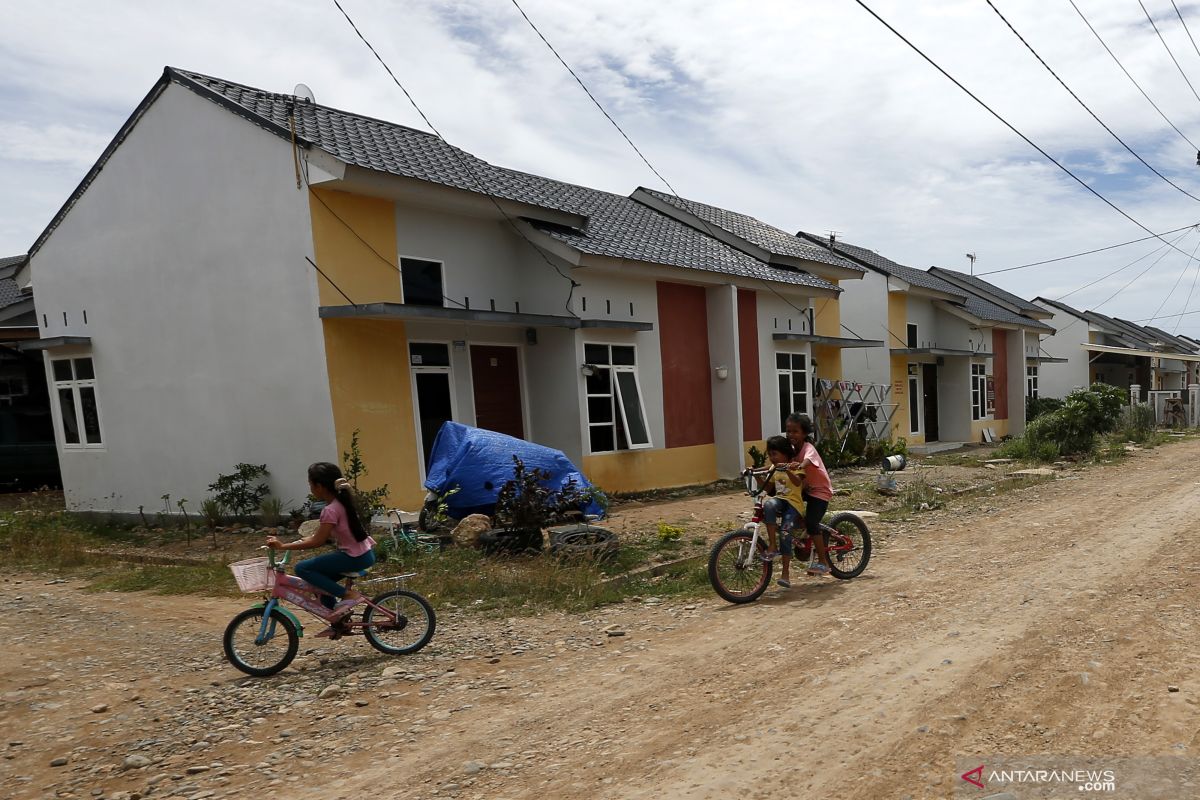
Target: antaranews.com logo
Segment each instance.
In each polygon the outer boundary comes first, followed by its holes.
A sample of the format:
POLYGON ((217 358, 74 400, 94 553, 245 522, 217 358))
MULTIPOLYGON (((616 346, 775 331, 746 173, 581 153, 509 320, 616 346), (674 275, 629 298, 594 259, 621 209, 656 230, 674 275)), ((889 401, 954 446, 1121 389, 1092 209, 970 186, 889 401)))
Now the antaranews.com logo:
POLYGON ((976 767, 961 774, 961 780, 980 789, 986 789, 990 785, 997 787, 1007 787, 1032 784, 1036 786, 1055 785, 1060 786, 1073 784, 1079 792, 1116 792, 1116 772, 1111 769, 1096 770, 1076 769, 1067 770, 1049 769, 1029 769, 1015 768, 995 769, 985 772, 986 766, 981 764, 976 767))
POLYGON ((978 800, 1006 792, 1022 800, 1078 798, 1102 798, 1106 800, 1179 800, 1196 796, 1195 787, 1200 784, 1200 759, 1178 756, 1148 756, 1142 757, 1049 755, 1025 756, 975 755, 956 759, 954 798, 978 800))

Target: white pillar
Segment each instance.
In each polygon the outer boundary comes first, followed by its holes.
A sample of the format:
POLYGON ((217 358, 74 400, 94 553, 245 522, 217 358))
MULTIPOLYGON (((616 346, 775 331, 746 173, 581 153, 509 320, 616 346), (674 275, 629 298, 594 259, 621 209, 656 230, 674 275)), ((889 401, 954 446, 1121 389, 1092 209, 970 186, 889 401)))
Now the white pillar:
POLYGON ((714 436, 717 453, 717 471, 721 478, 736 478, 744 467, 743 435, 741 392, 741 374, 743 369, 753 370, 757 377, 757 364, 744 365, 740 364, 737 289, 731 285, 709 287, 706 294, 709 341, 710 368, 709 372, 712 390, 714 436))
POLYGON ((1131 384, 1129 388, 1129 402, 1131 406, 1137 405, 1140 402, 1141 388, 1140 384, 1131 384))
POLYGON ((1193 383, 1188 385, 1187 389, 1188 417, 1188 423, 1189 427, 1200 427, 1200 384, 1193 383))

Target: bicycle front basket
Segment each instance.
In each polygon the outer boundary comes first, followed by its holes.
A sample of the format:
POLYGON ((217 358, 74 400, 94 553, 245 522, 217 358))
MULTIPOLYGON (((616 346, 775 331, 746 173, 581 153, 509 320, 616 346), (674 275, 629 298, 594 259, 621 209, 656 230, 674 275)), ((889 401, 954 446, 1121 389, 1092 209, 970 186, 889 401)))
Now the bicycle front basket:
POLYGON ((229 565, 241 592, 257 592, 269 589, 274 585, 274 572, 269 566, 270 559, 266 557, 259 557, 236 562, 229 565))

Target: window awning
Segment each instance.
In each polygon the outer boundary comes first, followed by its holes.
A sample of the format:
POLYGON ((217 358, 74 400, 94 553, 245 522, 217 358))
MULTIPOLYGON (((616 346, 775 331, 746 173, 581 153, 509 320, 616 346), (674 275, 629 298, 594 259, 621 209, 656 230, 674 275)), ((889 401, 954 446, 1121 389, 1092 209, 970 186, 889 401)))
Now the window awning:
POLYGON ((1027 361, 1033 361, 1040 364, 1045 363, 1055 364, 1060 363, 1069 363, 1069 359, 1065 358, 1061 358, 1044 356, 1035 356, 1033 357, 1027 357, 1027 361))
POLYGON ((1117 347, 1105 345, 1082 343, 1081 347, 1086 350, 1095 353, 1114 354, 1145 357, 1192 362, 1200 362, 1200 354, 1188 354, 1172 352, 1164 352, 1117 347))
POLYGON ((91 337, 83 336, 60 336, 41 339, 22 341, 18 346, 21 351, 35 351, 55 349, 70 346, 91 345, 91 337))
POLYGON ((653 323, 630 320, 586 319, 573 316, 535 314, 411 305, 387 302, 355 305, 323 306, 319 307, 319 316, 323 319, 361 319, 407 321, 436 321, 473 322, 483 324, 525 327, 555 327, 573 329, 603 329, 645 331, 653 330, 653 323))
POLYGON ((773 333, 773 341, 793 341, 808 342, 813 344, 845 348, 883 347, 884 342, 880 340, 873 340, 857 338, 837 337, 795 333, 773 333))
POLYGON ((924 348, 893 348, 890 352, 894 355, 923 355, 946 356, 963 356, 970 357, 989 358, 993 356, 992 352, 975 351, 963 349, 940 348, 934 347, 926 347, 924 348))

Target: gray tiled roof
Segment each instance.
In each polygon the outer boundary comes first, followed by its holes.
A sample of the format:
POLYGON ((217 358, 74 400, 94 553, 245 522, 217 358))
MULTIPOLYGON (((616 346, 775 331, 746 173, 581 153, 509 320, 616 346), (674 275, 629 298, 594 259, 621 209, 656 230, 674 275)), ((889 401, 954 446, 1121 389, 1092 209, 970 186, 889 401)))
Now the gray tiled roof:
POLYGON ((13 278, 7 279, 0 279, 0 309, 5 308, 30 296, 23 294, 13 278))
POLYGON ((589 219, 584 231, 538 222, 532 223, 538 230, 585 253, 596 255, 655 263, 836 291, 837 287, 823 279, 805 272, 791 270, 769 265, 628 197, 526 175, 523 179, 546 185, 537 189, 556 195, 566 211, 584 215, 589 219))
POLYGON ((1140 326, 1159 336, 1161 340, 1177 351, 1189 353, 1195 352, 1195 345, 1178 336, 1169 333, 1164 330, 1154 326, 1140 326))
POLYGON ((520 178, 522 174, 496 167, 481 159, 449 144, 436 135, 401 125, 308 102, 287 94, 274 93, 186 70, 168 68, 167 73, 181 85, 210 92, 284 131, 289 128, 289 109, 294 106, 296 111, 297 135, 352 165, 557 210, 565 210, 554 191, 541 191, 520 178))
POLYGON ((28 257, 25 253, 20 255, 7 257, 0 257, 0 270, 19 265, 23 263, 28 257))
POLYGON ((1024 312, 1043 312, 1043 309, 978 277, 964 273, 939 267, 934 267, 929 271, 936 275, 947 276, 966 284, 975 290, 990 295, 1010 304, 1024 312))
POLYGON ((626 197, 558 181, 493 165, 450 145, 437 136, 400 125, 358 115, 188 71, 173 69, 167 71, 184 86, 201 87, 280 128, 287 129, 289 106, 296 104, 298 135, 351 164, 367 168, 587 217, 584 231, 531 221, 539 230, 586 253, 736 275, 836 291, 837 286, 807 273, 773 267, 626 197))
MULTIPOLYGON (((957 298, 966 298, 966 292, 951 284, 924 271, 905 266, 884 257, 872 250, 837 240, 833 245, 835 250, 882 273, 892 276, 916 286, 949 294, 957 298)), ((801 231, 796 236, 803 237, 825 249, 829 247, 829 238, 801 231)))
POLYGON ((1094 311, 1086 311, 1083 315, 1085 319, 1101 328, 1106 334, 1114 336, 1122 342, 1122 346, 1138 349, 1153 349, 1151 341, 1143 332, 1132 330, 1115 319, 1094 311))
POLYGON ((983 320, 1018 325, 1030 329, 1053 333, 1055 329, 1040 321, 1014 313, 1005 308, 973 294, 967 294, 962 304, 973 316, 983 320))
POLYGON ((866 272, 862 267, 830 252, 827 248, 815 246, 774 226, 763 222, 754 217, 715 206, 640 187, 639 191, 648 194, 669 205, 694 215, 709 225, 720 228, 772 254, 781 255, 832 265, 860 272, 866 272))

